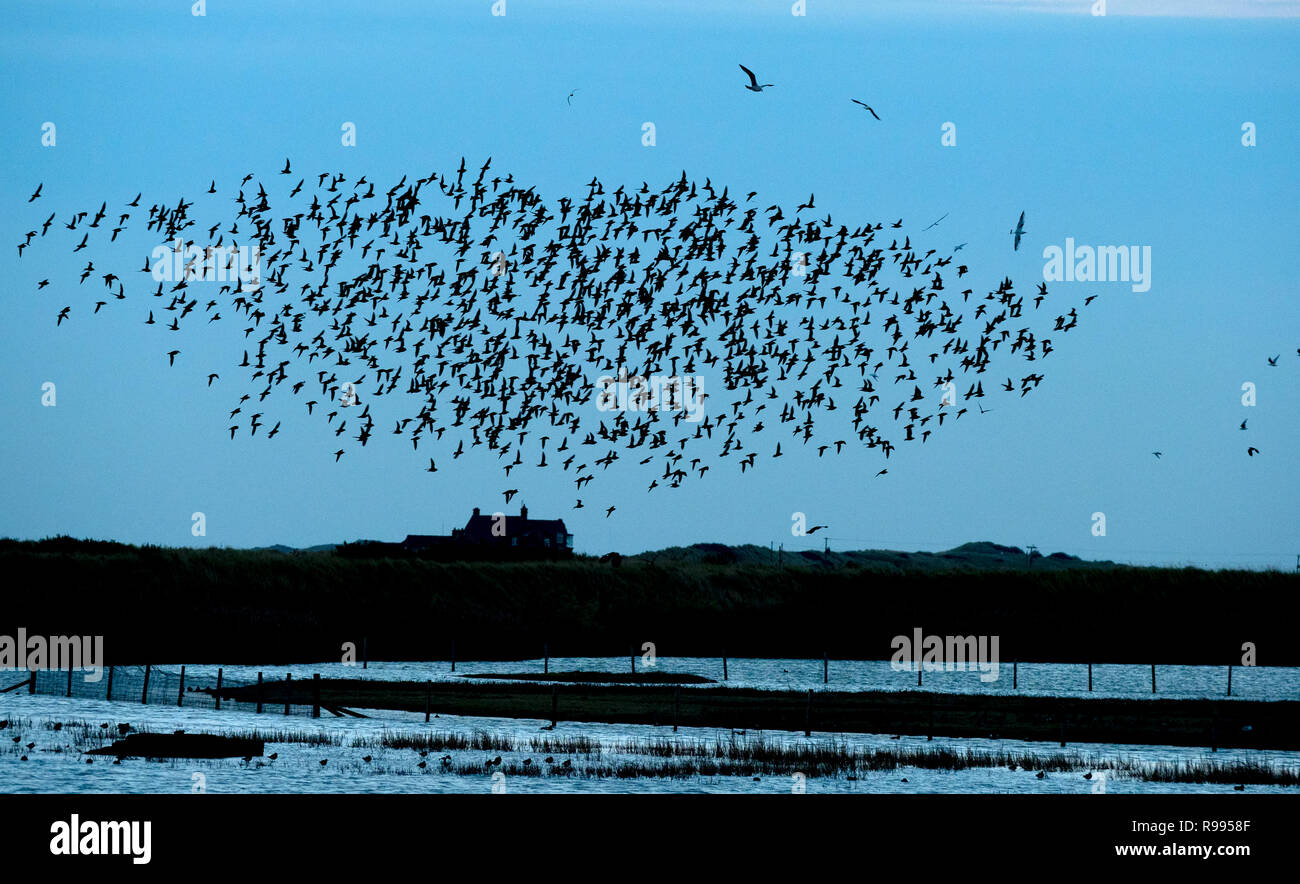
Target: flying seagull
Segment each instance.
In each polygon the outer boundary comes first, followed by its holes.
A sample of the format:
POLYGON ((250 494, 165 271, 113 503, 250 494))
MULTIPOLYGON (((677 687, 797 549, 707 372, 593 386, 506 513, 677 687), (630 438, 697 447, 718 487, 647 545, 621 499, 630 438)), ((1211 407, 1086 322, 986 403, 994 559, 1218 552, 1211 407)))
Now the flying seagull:
POLYGON ((1014 236, 1014 246, 1013 250, 1017 250, 1022 237, 1025 232, 1024 227, 1025 214, 1022 210, 1019 220, 1015 229, 1009 231, 1009 234, 1014 236))
POLYGON ((880 120, 880 118, 872 108, 864 102, 857 99, 851 99, 852 102, 859 105, 867 110, 875 119, 880 120))
POLYGON ((950 213, 945 213, 945 215, 938 219, 930 225, 924 228, 923 232, 928 230, 938 225, 942 220, 946 219, 950 213))
POLYGON ((745 88, 754 92, 761 92, 765 88, 773 86, 775 84, 758 84, 755 74, 749 69, 742 64, 738 66, 746 73, 749 78, 750 82, 745 88))
POLYGON ((1156 451, 1151 453, 1158 459, 1162 456, 1162 452, 1156 451))
POLYGON ((572 98, 576 95, 579 90, 575 89, 569 93, 566 99, 566 103, 570 105, 572 98))
POLYGON ((1257 453, 1259 453, 1259 449, 1252 446, 1253 447, 1248 447, 1248 456, 1253 457, 1257 453))
POLYGON ((1247 429, 1247 420, 1242 421, 1239 429, 1243 431, 1247 429))
POLYGON ((34 193, 31 196, 28 201, 29 203, 40 197, 43 186, 43 182, 38 185, 38 186, 34 193))
POLYGON ((1279 355, 1267 359, 1268 365, 1275 367, 1278 365, 1278 361, 1280 357, 1280 353, 1279 355))

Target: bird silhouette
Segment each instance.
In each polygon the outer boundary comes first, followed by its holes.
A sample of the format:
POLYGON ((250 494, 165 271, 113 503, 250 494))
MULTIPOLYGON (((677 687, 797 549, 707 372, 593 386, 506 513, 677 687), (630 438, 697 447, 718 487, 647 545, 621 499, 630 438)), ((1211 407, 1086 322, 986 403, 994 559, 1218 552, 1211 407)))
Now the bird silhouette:
POLYGON ((775 85, 770 83, 764 84, 758 84, 755 74, 749 69, 742 64, 738 66, 749 77, 749 84, 744 87, 750 91, 760 92, 769 87, 775 85))
POLYGON ((875 119, 880 120, 880 118, 874 110, 873 108, 866 104, 866 103, 855 98, 852 98, 851 101, 856 104, 866 109, 875 119))
POLYGON ((1024 229, 1025 213, 1022 211, 1016 226, 1009 233, 1014 237, 1013 246, 1013 250, 1017 252, 1022 237, 1026 231, 1024 229))

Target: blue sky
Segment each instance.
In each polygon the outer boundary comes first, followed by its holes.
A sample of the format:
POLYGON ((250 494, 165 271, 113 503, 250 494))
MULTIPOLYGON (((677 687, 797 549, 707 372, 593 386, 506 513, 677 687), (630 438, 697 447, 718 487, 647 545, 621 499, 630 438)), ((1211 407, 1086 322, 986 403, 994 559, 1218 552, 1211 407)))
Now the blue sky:
POLYGON ((792 537, 792 512, 827 526, 832 548, 942 549, 980 539, 1132 562, 1294 567, 1299 552, 1300 310, 1296 287, 1300 38, 1293 3, 1209 2, 1182 5, 1111 2, 1103 19, 1082 3, 810 3, 798 18, 788 2, 538 3, 508 0, 505 17, 475 3, 209 3, 202 18, 181 2, 17 3, 0 38, 5 100, 0 120, 6 321, 0 331, 1 454, 9 472, 0 495, 0 535, 30 538, 61 534, 173 545, 297 545, 444 531, 463 523, 472 507, 564 517, 582 552, 633 551, 703 541, 822 548, 822 537, 792 537), (646 494, 646 474, 610 471, 578 512, 570 474, 536 470, 502 479, 495 457, 439 460, 439 474, 424 473, 430 454, 383 432, 336 464, 331 429, 282 402, 279 437, 229 440, 227 415, 241 387, 242 324, 190 325, 175 336, 143 324, 148 286, 90 316, 97 293, 75 283, 84 258, 132 272, 155 243, 135 229, 139 249, 69 256, 65 218, 84 208, 199 197, 213 179, 228 192, 249 171, 270 182, 288 155, 303 173, 327 169, 384 183, 484 160, 549 194, 576 193, 594 174, 608 186, 665 185, 681 172, 791 207, 816 192, 818 206, 848 224, 903 218, 912 233, 948 212, 931 237, 944 250, 960 242, 977 292, 1009 276, 1026 292, 1043 279, 1044 247, 1066 243, 1150 246, 1152 288, 1137 294, 1125 283, 1053 283, 1072 302, 1099 295, 1041 368, 1047 378, 1034 394, 985 400, 992 413, 966 418, 883 462, 878 452, 852 449, 834 459, 799 450, 746 474, 720 469, 668 493, 646 494), (57 225, 20 260, 14 246, 54 210, 57 225), (738 62, 777 85, 759 95, 745 91, 738 62), (1015 253, 1005 233, 1022 210, 1031 233, 1015 253), (357 124, 357 147, 340 146, 342 122, 357 124), (207 536, 190 536, 192 512, 206 513, 207 536), (57 384, 57 406, 40 405, 44 382, 57 384), (57 146, 41 146, 44 122, 57 124, 57 146), (1244 382, 1257 384, 1258 405, 1242 407, 1244 382), (657 145, 641 145, 643 122, 655 122, 657 145), (1092 513, 1106 513, 1106 537, 1092 535, 1092 513), (957 146, 941 145, 943 123, 956 124, 957 146), (1241 126, 1255 123, 1258 145, 1243 147, 1241 126), (176 345, 186 355, 169 371, 165 353, 176 345), (73 304, 73 320, 55 328, 56 312, 73 304), (869 100, 881 123, 848 102, 869 100), (508 486, 522 493, 508 508, 500 493, 508 486))

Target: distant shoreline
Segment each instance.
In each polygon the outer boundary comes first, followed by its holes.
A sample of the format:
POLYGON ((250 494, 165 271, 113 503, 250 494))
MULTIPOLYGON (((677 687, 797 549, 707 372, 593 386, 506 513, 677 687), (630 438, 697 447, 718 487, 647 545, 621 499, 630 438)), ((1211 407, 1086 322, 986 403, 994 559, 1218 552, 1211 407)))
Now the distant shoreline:
POLYGON ((624 559, 621 566, 582 557, 554 561, 438 562, 418 558, 329 553, 290 555, 272 551, 140 547, 63 538, 36 542, 0 541, 0 567, 9 589, 0 622, 0 634, 103 635, 106 663, 145 663, 176 659, 230 664, 342 659, 344 643, 354 644, 357 659, 416 660, 539 658, 545 645, 553 656, 618 656, 651 641, 661 656, 889 659, 892 639, 921 627, 928 635, 999 635, 1001 661, 1241 665, 1243 643, 1254 644, 1260 666, 1300 666, 1300 650, 1288 632, 1300 617, 1300 573, 1126 567, 1047 558, 1027 569, 984 561, 1006 554, 974 547, 943 567, 931 562, 776 566, 725 561, 724 549, 706 548, 706 560, 624 559))

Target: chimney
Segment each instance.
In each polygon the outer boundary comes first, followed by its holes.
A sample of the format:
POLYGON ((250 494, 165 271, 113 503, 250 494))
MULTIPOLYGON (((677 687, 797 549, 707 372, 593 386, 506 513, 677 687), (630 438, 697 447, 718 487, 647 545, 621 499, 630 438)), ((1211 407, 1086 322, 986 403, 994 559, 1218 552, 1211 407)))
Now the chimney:
POLYGON ((478 507, 474 507, 473 510, 473 516, 477 517, 480 516, 480 508, 478 507))
POLYGON ((526 520, 528 516, 527 515, 527 506, 521 503, 520 518, 526 520))

